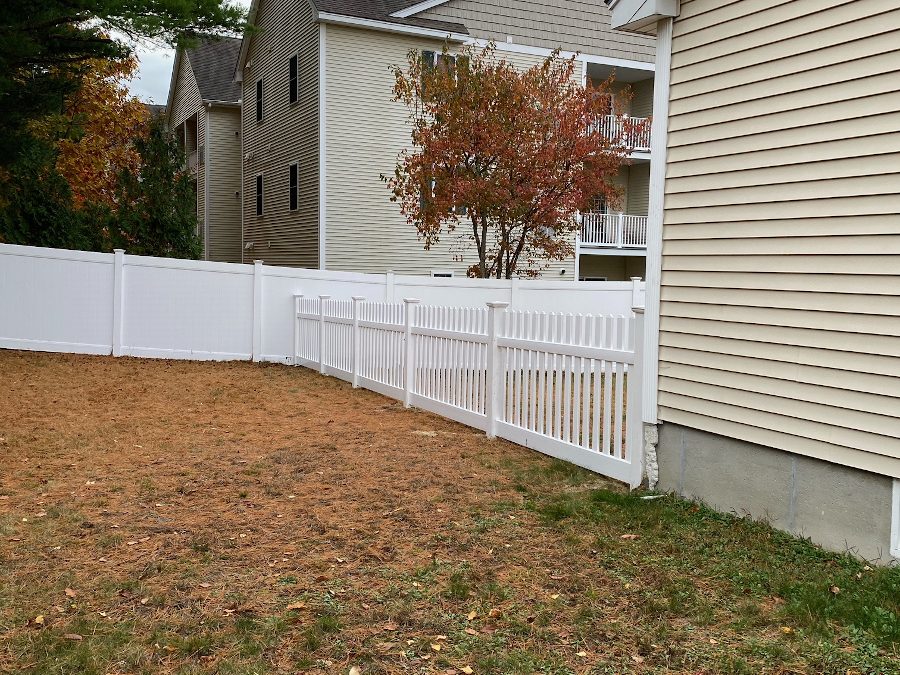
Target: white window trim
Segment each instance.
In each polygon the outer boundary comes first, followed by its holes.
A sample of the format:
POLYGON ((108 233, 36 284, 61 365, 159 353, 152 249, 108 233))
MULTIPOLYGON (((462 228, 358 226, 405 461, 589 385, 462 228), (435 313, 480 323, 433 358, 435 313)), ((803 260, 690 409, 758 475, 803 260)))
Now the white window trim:
POLYGON ((896 558, 900 558, 900 479, 895 478, 893 482, 892 499, 892 521, 890 550, 890 554, 896 558))

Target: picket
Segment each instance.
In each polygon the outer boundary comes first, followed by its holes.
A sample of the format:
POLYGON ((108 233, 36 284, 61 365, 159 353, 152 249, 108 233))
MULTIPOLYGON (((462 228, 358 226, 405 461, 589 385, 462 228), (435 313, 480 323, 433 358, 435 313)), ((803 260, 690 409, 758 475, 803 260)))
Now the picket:
POLYGON ((485 431, 489 437, 498 436, 626 482, 633 487, 640 483, 642 470, 640 406, 643 311, 637 308, 633 317, 508 311, 506 302, 489 303, 484 309, 425 305, 412 298, 400 303, 368 302, 358 295, 348 301, 336 301, 327 296, 312 298, 295 296, 295 363, 334 376, 485 431))

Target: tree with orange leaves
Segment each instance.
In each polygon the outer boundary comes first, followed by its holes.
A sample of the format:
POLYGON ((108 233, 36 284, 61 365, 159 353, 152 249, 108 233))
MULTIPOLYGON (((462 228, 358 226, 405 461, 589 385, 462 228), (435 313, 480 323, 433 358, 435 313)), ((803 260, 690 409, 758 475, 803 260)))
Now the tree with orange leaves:
POLYGON ((573 253, 578 211, 585 211, 601 195, 615 202, 618 194, 612 182, 629 151, 621 139, 611 139, 597 131, 597 121, 609 111, 610 82, 585 89, 575 78, 576 58, 562 59, 558 51, 539 64, 523 71, 497 57, 493 44, 481 50, 470 47, 454 58, 445 47, 443 54, 409 52, 407 70, 395 66, 393 100, 407 104, 412 125, 412 149, 400 153, 393 177, 383 178, 410 224, 416 227, 427 251, 445 235, 457 235, 460 258, 473 246, 479 260, 468 269, 468 276, 504 278, 535 276, 551 261, 568 259, 573 253))
POLYGON ((57 151, 56 168, 70 186, 74 207, 80 209, 87 204, 104 206, 115 212, 117 208, 116 191, 120 174, 125 171, 137 173, 141 162, 140 156, 135 147, 135 141, 147 137, 149 114, 145 105, 129 92, 125 83, 134 76, 138 64, 134 56, 118 60, 95 59, 85 62, 79 88, 67 98, 60 113, 35 121, 32 126, 34 134, 54 143, 57 151))

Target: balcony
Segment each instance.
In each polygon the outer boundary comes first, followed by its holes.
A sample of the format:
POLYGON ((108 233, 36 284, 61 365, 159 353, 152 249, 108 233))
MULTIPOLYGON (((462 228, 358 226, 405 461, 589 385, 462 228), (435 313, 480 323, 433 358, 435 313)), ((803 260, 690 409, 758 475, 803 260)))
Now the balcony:
POLYGON ((596 131, 600 133, 615 143, 620 144, 634 152, 641 153, 650 153, 650 134, 651 126, 648 118, 613 115, 606 115, 598 120, 596 124, 596 131))
POLYGON ((647 216, 641 215, 630 215, 619 213, 583 213, 582 218, 581 236, 579 242, 581 249, 604 249, 605 254, 615 252, 620 255, 642 255, 647 246, 647 216))
POLYGON ((190 172, 196 172, 198 168, 199 164, 199 154, 197 150, 194 150, 187 155, 187 167, 190 172))

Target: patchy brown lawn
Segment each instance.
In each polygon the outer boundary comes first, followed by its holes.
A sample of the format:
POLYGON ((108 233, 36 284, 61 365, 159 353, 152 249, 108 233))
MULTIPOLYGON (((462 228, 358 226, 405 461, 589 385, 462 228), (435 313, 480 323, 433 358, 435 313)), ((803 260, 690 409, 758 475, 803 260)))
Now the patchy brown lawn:
POLYGON ((816 551, 759 525, 719 516, 672 498, 646 502, 601 479, 473 430, 307 370, 239 363, 189 363, 0 351, 0 671, 50 673, 348 673, 354 666, 364 673, 839 672, 884 672, 897 663, 894 637, 856 638, 847 620, 803 621, 779 579, 748 579, 775 548, 787 546, 794 565, 829 584, 858 573, 856 563, 816 551), (751 549, 732 561, 727 537, 740 535, 751 549))

